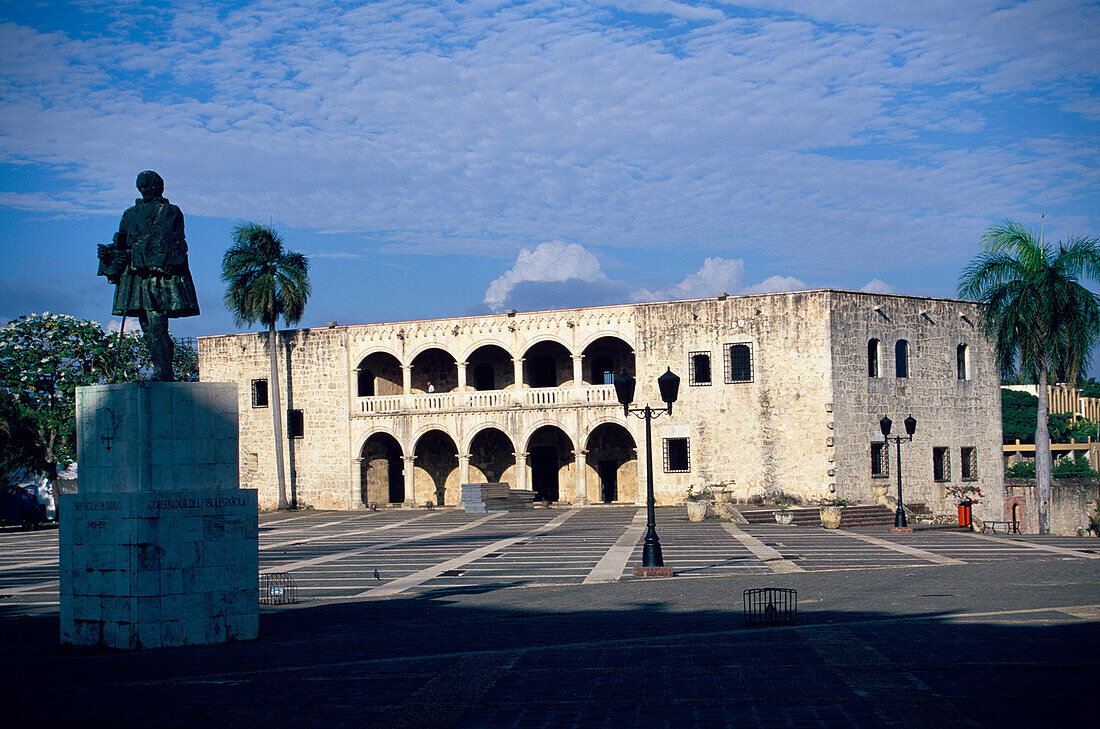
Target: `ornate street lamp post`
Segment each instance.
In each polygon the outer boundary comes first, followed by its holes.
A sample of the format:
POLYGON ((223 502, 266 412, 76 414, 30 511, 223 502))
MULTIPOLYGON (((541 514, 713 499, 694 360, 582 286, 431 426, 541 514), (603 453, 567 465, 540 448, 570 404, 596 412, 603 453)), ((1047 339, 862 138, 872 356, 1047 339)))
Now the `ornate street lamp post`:
POLYGON ((894 441, 897 445, 897 510, 895 516, 895 529, 908 529, 907 519, 905 514, 902 497, 901 453, 900 446, 902 441, 912 441, 916 426, 917 420, 910 415, 905 419, 904 424, 907 435, 890 436, 892 422, 887 415, 880 420, 880 428, 886 442, 894 441))
POLYGON ((651 420, 663 414, 671 415, 673 404, 677 398, 680 378, 668 369, 657 380, 662 400, 666 403, 666 408, 655 409, 648 405, 643 408, 631 408, 636 384, 635 378, 624 370, 614 378, 614 385, 619 403, 623 405, 625 415, 635 414, 644 419, 646 436, 647 526, 642 555, 642 568, 664 567, 660 544, 655 525, 652 443, 651 430, 651 420))

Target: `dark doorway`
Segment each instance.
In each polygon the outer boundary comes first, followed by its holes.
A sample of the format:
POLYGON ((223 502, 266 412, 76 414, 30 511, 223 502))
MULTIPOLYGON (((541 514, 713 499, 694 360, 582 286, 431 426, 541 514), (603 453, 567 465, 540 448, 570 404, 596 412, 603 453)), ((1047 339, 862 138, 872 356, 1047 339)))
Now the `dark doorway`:
POLYGON ((536 493, 536 499, 557 502, 559 498, 559 490, 558 477, 559 461, 557 448, 553 446, 533 446, 530 451, 529 460, 532 476, 532 488, 536 493))
POLYGON ((402 451, 397 441, 390 435, 383 433, 376 433, 370 437, 364 445, 361 456, 361 497, 364 504, 400 503, 404 501, 404 487, 402 451))
POLYGON ((388 462, 388 489, 389 503, 401 503, 405 500, 404 485, 404 464, 403 459, 395 458, 391 458, 388 462))
POLYGON ((357 382, 357 395, 361 397, 375 396, 374 381, 375 377, 372 371, 366 368, 362 368, 358 371, 357 382))
POLYGON ((600 460, 598 464, 598 471, 601 488, 601 498, 604 503, 610 503, 615 502, 618 498, 617 478, 618 466, 618 462, 613 460, 600 460))

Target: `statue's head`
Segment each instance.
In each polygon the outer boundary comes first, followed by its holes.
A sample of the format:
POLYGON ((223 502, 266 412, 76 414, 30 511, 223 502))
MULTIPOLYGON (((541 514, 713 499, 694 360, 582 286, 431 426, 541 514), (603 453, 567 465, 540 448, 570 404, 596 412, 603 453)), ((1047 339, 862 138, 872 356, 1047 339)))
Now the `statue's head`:
POLYGON ((164 182, 160 175, 154 171, 146 170, 137 175, 136 185, 144 200, 148 201, 160 196, 163 192, 164 186, 164 182))

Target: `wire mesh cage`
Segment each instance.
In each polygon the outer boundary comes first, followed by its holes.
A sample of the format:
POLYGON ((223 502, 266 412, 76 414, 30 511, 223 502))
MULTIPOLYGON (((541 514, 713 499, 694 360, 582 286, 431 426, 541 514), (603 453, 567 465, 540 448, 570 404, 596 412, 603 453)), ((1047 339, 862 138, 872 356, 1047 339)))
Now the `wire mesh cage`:
POLYGON ((745 624, 750 626, 794 625, 797 619, 797 593, 796 589, 778 588, 745 589, 743 595, 745 624))
POLYGON ((259 586, 259 603, 265 605, 293 604, 298 602, 298 592, 296 584, 289 573, 268 573, 260 575, 259 586))

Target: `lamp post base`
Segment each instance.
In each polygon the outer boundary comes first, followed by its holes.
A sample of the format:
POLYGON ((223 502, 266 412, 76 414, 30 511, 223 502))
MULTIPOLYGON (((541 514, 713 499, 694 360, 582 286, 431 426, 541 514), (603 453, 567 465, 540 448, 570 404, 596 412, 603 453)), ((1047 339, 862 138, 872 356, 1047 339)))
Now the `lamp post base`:
POLYGON ((674 572, 670 566, 653 566, 649 567, 641 566, 637 566, 633 568, 633 576, 636 578, 649 578, 672 577, 674 572))

